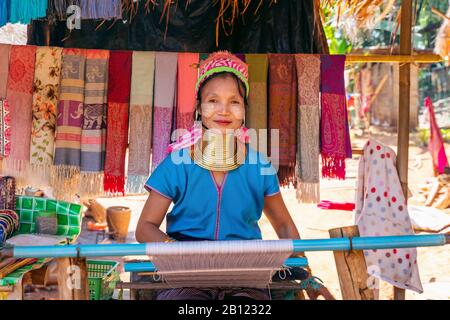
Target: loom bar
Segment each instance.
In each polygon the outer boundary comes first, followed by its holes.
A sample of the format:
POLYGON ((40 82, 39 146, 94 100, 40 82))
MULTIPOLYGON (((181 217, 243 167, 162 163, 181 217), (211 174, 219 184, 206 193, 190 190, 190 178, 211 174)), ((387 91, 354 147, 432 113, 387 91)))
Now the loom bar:
MULTIPOLYGON (((425 235, 387 236, 377 237, 356 237, 351 240, 347 238, 319 239, 293 240, 294 253, 306 251, 331 251, 357 249, 355 250, 400 248, 413 247, 438 246, 450 243, 450 236, 443 234, 429 234, 425 235)), ((16 246, 12 248, 12 256, 17 258, 78 257, 93 257, 147 255, 146 248, 146 244, 119 244, 97 245, 92 244, 90 245, 41 246, 16 246)), ((161 246, 170 245, 170 243, 161 243, 161 246)))
MULTIPOLYGON (((153 272, 157 271, 155 266, 152 262, 148 261, 149 262, 135 262, 125 263, 124 266, 124 271, 127 272, 153 272)), ((308 266, 308 262, 307 258, 290 258, 285 261, 284 265, 288 267, 304 267, 308 266)))

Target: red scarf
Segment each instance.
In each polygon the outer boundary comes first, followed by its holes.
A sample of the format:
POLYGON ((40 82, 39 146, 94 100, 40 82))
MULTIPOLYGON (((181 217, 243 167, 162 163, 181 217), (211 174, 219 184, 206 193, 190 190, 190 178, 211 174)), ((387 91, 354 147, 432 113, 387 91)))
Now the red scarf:
POLYGON ((130 98, 131 82, 132 51, 110 51, 109 68, 108 100, 107 121, 106 156, 105 164, 104 187, 105 193, 115 195, 120 194, 124 195, 125 191, 125 159, 128 140, 129 102, 130 98))

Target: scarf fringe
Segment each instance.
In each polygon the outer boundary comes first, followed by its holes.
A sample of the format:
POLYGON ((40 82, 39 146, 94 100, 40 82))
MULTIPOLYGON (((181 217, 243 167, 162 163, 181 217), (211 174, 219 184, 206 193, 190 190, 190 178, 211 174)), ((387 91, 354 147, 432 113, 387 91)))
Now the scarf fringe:
MULTIPOLYGON (((16 185, 17 189, 23 189, 29 186, 39 187, 33 183, 37 180, 33 177, 34 173, 32 167, 29 161, 21 160, 17 160, 9 158, 5 158, 2 162, 2 169, 1 171, 2 175, 15 177, 16 181, 16 185)), ((22 192, 18 192, 19 194, 22 192)))
POLYGON ((123 176, 113 176, 105 173, 104 178, 104 189, 106 194, 112 196, 118 196, 120 195, 125 196, 125 189, 124 191, 125 183, 125 177, 123 176))
POLYGON ((58 200, 72 202, 76 196, 78 192, 79 181, 80 177, 80 168, 76 166, 59 165, 51 167, 51 185, 53 189, 54 193, 54 197, 58 200))
POLYGON ((340 157, 332 156, 326 156, 322 155, 322 177, 325 178, 334 179, 345 180, 346 171, 345 162, 345 156, 340 157))
POLYGON ((104 172, 85 172, 81 171, 80 175, 78 188, 79 196, 83 198, 102 196, 105 194, 104 189, 104 172))
POLYGON ((126 192, 128 193, 135 194, 145 194, 146 192, 144 185, 148 178, 148 176, 141 176, 129 175, 127 178, 126 192))
POLYGON ((298 201, 298 202, 305 203, 316 203, 320 202, 320 184, 318 183, 298 182, 297 185, 296 197, 298 201))
POLYGON ((296 170, 295 167, 295 163, 292 163, 286 166, 280 166, 278 170, 278 174, 279 182, 281 187, 290 187, 291 183, 295 188, 296 182, 295 184, 296 179, 296 175, 295 174, 296 170))

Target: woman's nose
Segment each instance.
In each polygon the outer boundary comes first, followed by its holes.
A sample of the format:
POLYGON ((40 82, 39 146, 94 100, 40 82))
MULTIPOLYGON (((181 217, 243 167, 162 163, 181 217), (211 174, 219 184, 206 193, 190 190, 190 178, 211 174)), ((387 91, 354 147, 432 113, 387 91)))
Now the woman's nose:
POLYGON ((227 103, 219 103, 218 106, 218 111, 216 111, 220 114, 228 114, 230 111, 229 104, 227 103))

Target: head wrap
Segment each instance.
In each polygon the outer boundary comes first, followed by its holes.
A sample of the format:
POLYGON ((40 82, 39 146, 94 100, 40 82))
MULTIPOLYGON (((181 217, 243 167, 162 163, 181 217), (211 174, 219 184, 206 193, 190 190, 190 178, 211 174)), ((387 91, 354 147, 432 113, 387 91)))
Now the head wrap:
POLYGON ((196 95, 197 95, 202 84, 209 78, 216 73, 225 72, 233 73, 235 75, 244 83, 246 90, 246 96, 247 98, 249 93, 248 70, 248 65, 236 56, 227 51, 219 51, 212 54, 206 59, 200 62, 200 70, 198 79, 196 84, 195 91, 196 95))

